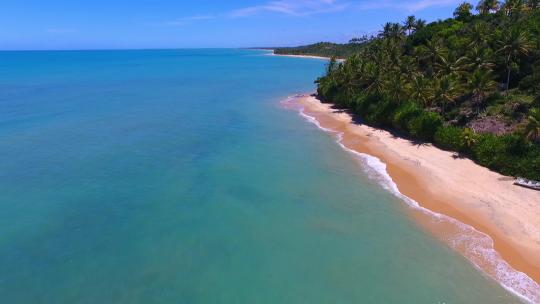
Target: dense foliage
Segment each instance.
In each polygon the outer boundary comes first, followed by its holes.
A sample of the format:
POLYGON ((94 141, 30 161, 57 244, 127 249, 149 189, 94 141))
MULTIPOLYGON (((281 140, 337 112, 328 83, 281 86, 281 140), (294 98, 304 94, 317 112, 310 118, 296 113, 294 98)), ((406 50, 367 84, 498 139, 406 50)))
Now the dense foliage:
POLYGON ((343 63, 330 62, 325 76, 318 79, 318 93, 323 101, 334 102, 337 106, 350 109, 370 124, 399 130, 405 135, 417 140, 430 141, 441 147, 471 158, 480 164, 507 175, 519 176, 540 180, 540 18, 539 0, 508 0, 502 4, 496 1, 484 0, 477 5, 475 14, 471 4, 463 3, 455 10, 454 17, 428 24, 410 16, 404 24, 388 23, 378 35, 361 44, 360 49, 343 63))
POLYGON ((274 54, 301 55, 306 55, 327 57, 346 58, 360 51, 363 45, 363 43, 357 39, 354 39, 351 43, 345 44, 338 44, 326 42, 323 42, 305 46, 284 48, 280 48, 274 49, 274 54))

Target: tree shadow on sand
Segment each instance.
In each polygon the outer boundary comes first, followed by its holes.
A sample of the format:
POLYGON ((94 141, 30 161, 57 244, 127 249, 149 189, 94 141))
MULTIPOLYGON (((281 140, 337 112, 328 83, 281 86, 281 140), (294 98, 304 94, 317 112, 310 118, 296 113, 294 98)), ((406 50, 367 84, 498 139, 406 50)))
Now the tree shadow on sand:
MULTIPOLYGON (((366 123, 364 119, 350 110, 345 108, 340 107, 333 104, 330 108, 332 109, 332 113, 340 114, 342 113, 346 113, 350 115, 352 120, 353 124, 358 125, 364 125, 373 128, 378 132, 388 132, 392 138, 397 139, 402 139, 408 141, 412 145, 420 147, 423 146, 430 146, 431 143, 418 139, 412 137, 398 130, 392 128, 386 127, 376 126, 366 123)), ((316 95, 311 95, 317 98, 319 97, 316 95)))

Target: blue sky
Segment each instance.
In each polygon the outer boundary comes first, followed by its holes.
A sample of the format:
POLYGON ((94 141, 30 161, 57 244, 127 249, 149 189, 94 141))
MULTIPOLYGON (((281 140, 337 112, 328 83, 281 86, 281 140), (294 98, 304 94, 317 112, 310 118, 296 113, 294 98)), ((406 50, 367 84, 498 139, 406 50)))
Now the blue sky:
POLYGON ((225 47, 290 46, 322 41, 343 42, 354 36, 376 32, 386 21, 401 21, 411 14, 429 21, 450 17, 460 0, 375 0, 223 0, 219 1, 149 0, 2 0, 0 7, 0 49, 101 49, 148 48, 225 47))

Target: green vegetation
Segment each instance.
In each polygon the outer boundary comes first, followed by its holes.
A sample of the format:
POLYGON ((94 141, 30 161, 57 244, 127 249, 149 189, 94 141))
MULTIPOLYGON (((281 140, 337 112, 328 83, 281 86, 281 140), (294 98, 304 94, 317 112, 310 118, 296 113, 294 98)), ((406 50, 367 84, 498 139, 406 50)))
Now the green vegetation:
POLYGON ((279 48, 274 50, 274 54, 287 55, 297 55, 318 56, 327 57, 346 58, 360 51, 363 45, 367 40, 365 41, 356 38, 356 39, 351 40, 351 42, 347 44, 339 44, 324 42, 306 46, 285 48, 279 48))
POLYGON ((396 129, 412 139, 432 142, 441 148, 458 152, 482 165, 506 175, 521 176, 540 181, 540 16, 539 1, 529 0, 509 0, 503 2, 484 0, 477 5, 475 14, 471 4, 463 3, 455 10, 453 18, 426 24, 411 16, 402 24, 388 23, 377 36, 312 54, 316 55, 341 57, 343 53, 350 54, 344 63, 339 63, 333 58, 329 64, 326 75, 317 80, 319 97, 325 102, 331 102, 339 107, 349 109, 370 124, 381 127, 396 129), (358 49, 351 54, 352 45, 358 49))

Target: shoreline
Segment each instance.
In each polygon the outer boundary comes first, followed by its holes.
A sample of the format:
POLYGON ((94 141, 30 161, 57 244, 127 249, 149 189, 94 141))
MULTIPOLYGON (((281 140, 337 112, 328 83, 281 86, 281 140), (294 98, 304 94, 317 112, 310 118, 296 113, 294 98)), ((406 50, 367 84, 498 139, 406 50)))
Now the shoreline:
MULTIPOLYGON (((312 55, 302 55, 282 54, 275 54, 273 50, 266 50, 270 52, 265 55, 271 56, 288 57, 295 58, 314 59, 323 60, 328 61, 332 59, 329 57, 318 56, 312 55)), ((336 58, 337 63, 341 63, 345 61, 345 59, 341 58, 336 58)))
MULTIPOLYGON (((329 60, 332 58, 319 56, 309 55, 299 55, 281 54, 270 53, 268 54, 272 56, 289 57, 296 58, 315 59, 325 60, 329 60)), ((337 60, 341 60, 343 59, 339 59, 337 60)))
POLYGON ((513 185, 513 180, 478 165, 468 159, 455 158, 454 153, 441 150, 429 144, 417 145, 405 139, 398 138, 386 131, 355 123, 352 116, 344 111, 333 109, 330 104, 324 104, 314 97, 306 95, 299 95, 288 100, 289 106, 299 110, 301 114, 327 132, 338 134, 338 142, 343 148, 360 157, 373 158, 381 163, 389 180, 389 190, 395 190, 395 194, 407 202, 412 208, 406 209, 418 224, 465 257, 474 265, 511 292, 532 303, 540 303, 540 253, 540 192, 519 187, 513 185))

